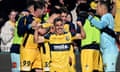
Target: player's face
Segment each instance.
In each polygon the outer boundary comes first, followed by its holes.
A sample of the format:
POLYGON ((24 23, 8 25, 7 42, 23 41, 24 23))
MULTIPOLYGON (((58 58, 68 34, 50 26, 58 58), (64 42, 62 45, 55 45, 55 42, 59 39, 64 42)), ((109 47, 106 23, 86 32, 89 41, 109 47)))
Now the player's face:
POLYGON ((9 19, 14 22, 15 22, 15 18, 17 14, 17 12, 13 11, 12 11, 9 16, 9 19))
POLYGON ((32 6, 29 6, 28 11, 29 9, 30 13, 34 13, 34 5, 30 5, 32 6))
POLYGON ((64 22, 64 24, 67 20, 67 13, 62 13, 61 16, 61 18, 64 22))
POLYGON ((39 9, 39 7, 35 12, 35 13, 37 17, 41 17, 42 16, 44 12, 44 7, 43 9, 39 9))
POLYGON ((72 21, 71 15, 69 13, 67 16, 67 21, 70 22, 72 21))
POLYGON ((102 5, 101 7, 100 3, 98 3, 97 6, 96 10, 97 14, 101 16, 102 12, 102 5))
POLYGON ((63 34, 64 30, 64 23, 63 25, 62 21, 59 21, 55 23, 55 29, 57 34, 63 34))

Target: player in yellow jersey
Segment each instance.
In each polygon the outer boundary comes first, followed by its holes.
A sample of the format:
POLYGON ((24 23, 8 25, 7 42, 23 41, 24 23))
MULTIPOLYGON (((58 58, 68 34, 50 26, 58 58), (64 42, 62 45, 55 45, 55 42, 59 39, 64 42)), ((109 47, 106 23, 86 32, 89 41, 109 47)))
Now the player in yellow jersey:
POLYGON ((119 66, 120 57, 120 21, 119 23, 120 19, 120 0, 112 0, 113 2, 113 9, 112 12, 114 17, 115 15, 115 22, 114 29, 117 35, 117 37, 119 41, 119 43, 116 44, 118 44, 119 52, 118 59, 117 59, 116 72, 119 72, 120 71, 119 68, 120 64, 119 66))
MULTIPOLYGON (((42 61, 43 71, 49 71, 49 65, 48 65, 50 61, 50 49, 47 41, 46 43, 42 43, 38 44, 40 45, 40 50, 42 58, 42 61)), ((42 27, 46 29, 45 30, 47 29, 47 32, 46 33, 53 32, 54 32, 53 22, 55 18, 59 17, 61 12, 60 11, 60 10, 53 7, 50 12, 49 14, 49 18, 45 21, 46 22, 42 24, 42 27)), ((41 35, 42 35, 46 34, 44 33, 46 31, 42 31, 41 35)))
MULTIPOLYGON (((72 28, 70 23, 69 25, 69 22, 67 22, 67 14, 68 14, 67 10, 61 9, 59 9, 53 8, 50 12, 49 14, 50 16, 46 22, 46 23, 43 24, 43 27, 46 28, 50 28, 50 32, 54 32, 53 20, 57 17, 59 17, 60 16, 63 21, 63 22, 65 25, 64 26, 64 30, 65 32, 69 32, 70 31, 71 32, 72 31, 71 28, 72 28)), ((75 67, 74 69, 75 64, 75 62, 74 58, 75 60, 74 53, 75 52, 71 51, 71 55, 70 55, 72 58, 72 65, 70 66, 71 72, 75 72, 75 67)), ((50 48, 46 48, 49 46, 45 47, 47 50, 46 51, 50 51, 48 49, 50 48)), ((48 57, 48 56, 47 57, 47 58, 46 57, 42 57, 45 58, 46 58, 47 60, 49 59, 47 59, 48 57)), ((44 64, 46 63, 45 59, 43 61, 45 61, 44 64)), ((46 54, 47 56, 48 54, 46 54)), ((71 47, 72 47, 72 46, 71 45, 71 47)), ((42 48, 41 47, 41 49, 42 49, 42 48)), ((73 48, 72 49, 73 51, 73 48)), ((48 53, 49 53, 50 52, 48 52, 48 53)), ((44 55, 44 54, 43 53, 43 55, 44 55)))
POLYGON ((18 26, 18 34, 19 36, 23 36, 23 41, 21 45, 20 54, 20 66, 21 72, 23 71, 24 72, 42 72, 41 56, 38 46, 34 41, 33 34, 34 36, 34 29, 35 29, 37 24, 41 22, 40 17, 42 14, 44 10, 44 4, 42 3, 35 3, 34 6, 34 10, 33 14, 28 15, 30 16, 25 16, 21 18, 19 22, 20 24, 18 26))
MULTIPOLYGON (((64 31, 67 32, 72 32, 74 30, 76 29, 73 29, 73 26, 75 25, 73 25, 69 22, 67 20, 68 11, 67 10, 62 8, 61 11, 61 16, 60 16, 63 21, 64 25, 64 31)), ((75 68, 75 62, 76 64, 75 59, 74 49, 73 45, 71 45, 72 49, 71 47, 72 50, 70 54, 71 59, 72 61, 70 65, 70 67, 71 71, 69 72, 75 72, 76 71, 75 68)))
POLYGON ((42 32, 42 28, 36 29, 34 36, 35 34, 35 41, 36 43, 49 42, 50 50, 50 61, 51 59, 50 68, 50 72, 68 72, 70 71, 69 66, 70 48, 72 41, 72 40, 77 39, 81 39, 85 38, 85 33, 82 27, 81 22, 76 23, 79 25, 77 26, 80 26, 82 32, 80 33, 82 34, 78 33, 76 34, 72 32, 73 33, 69 32, 64 32, 64 24, 61 18, 57 18, 54 20, 55 32, 53 33, 49 33, 44 36, 40 36, 39 33, 41 30, 42 32))

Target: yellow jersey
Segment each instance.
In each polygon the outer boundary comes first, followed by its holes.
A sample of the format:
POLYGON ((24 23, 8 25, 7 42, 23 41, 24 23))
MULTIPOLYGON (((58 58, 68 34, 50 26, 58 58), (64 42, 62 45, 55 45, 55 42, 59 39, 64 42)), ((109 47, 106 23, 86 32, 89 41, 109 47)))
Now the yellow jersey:
POLYGON ((69 55, 72 41, 72 39, 75 35, 75 33, 67 32, 65 32, 65 33, 61 35, 57 35, 53 33, 54 34, 47 33, 49 34, 46 34, 44 38, 45 38, 45 41, 48 41, 50 48, 50 54, 51 62, 50 66, 53 67, 61 69, 67 68, 68 67, 69 69, 69 59, 70 53, 69 55))

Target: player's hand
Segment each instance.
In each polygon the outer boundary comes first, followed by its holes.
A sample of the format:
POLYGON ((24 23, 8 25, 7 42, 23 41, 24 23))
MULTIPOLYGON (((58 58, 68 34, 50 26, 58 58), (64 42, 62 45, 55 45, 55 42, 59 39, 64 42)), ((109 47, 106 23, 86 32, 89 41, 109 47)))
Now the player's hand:
POLYGON ((81 27, 82 27, 82 25, 81 21, 77 21, 76 24, 81 27))
POLYGON ((40 28, 41 24, 36 22, 37 21, 33 21, 31 25, 32 27, 32 29, 36 29, 40 28))
POLYGON ((35 29, 37 25, 37 22, 36 21, 32 21, 31 27, 33 28, 31 29, 35 29))

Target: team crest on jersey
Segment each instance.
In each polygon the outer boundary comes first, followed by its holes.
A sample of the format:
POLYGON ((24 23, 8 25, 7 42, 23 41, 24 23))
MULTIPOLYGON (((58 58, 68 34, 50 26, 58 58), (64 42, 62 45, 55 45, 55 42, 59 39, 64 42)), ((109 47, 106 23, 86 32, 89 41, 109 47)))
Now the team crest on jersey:
POLYGON ((68 36, 66 36, 66 40, 69 41, 70 39, 70 37, 68 36))

